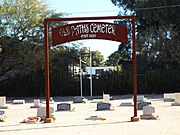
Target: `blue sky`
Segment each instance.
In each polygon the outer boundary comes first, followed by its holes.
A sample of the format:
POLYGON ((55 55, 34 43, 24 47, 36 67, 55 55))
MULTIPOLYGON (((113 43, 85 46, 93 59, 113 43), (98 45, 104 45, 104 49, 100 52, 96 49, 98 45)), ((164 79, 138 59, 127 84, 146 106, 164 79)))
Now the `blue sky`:
MULTIPOLYGON (((48 8, 57 12, 62 12, 70 14, 66 17, 73 17, 94 16, 116 16, 118 13, 119 9, 111 3, 111 0, 45 0, 48 5, 48 8)), ((93 50, 97 50, 101 52, 104 56, 105 59, 112 53, 118 49, 118 46, 120 43, 114 41, 102 40, 98 40, 92 39, 94 40, 80 40, 79 42, 83 43, 84 45, 84 46, 92 48, 90 49, 93 50)), ((112 22, 114 20, 109 20, 105 22, 107 22, 111 21, 112 22)))

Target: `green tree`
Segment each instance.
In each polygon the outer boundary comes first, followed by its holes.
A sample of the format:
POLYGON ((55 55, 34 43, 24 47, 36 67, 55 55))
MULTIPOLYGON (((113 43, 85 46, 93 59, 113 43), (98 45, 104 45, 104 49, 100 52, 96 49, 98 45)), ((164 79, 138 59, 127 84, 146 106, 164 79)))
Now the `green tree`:
POLYGON ((155 93, 160 93, 170 91, 172 92, 171 89, 175 89, 172 91, 176 91, 178 84, 179 84, 177 74, 179 74, 180 50, 180 22, 179 9, 180 1, 178 0, 119 0, 111 0, 115 5, 122 9, 119 13, 119 15, 136 15, 137 45, 137 65, 138 73, 142 76, 138 76, 138 90, 148 90, 148 93, 153 91, 155 93), (171 83, 171 86, 167 85, 171 83))
POLYGON ((110 55, 108 58, 108 61, 107 59, 106 64, 110 66, 110 65, 113 66, 117 66, 123 64, 125 64, 125 62, 129 62, 127 63, 131 62, 131 47, 128 45, 120 44, 118 50, 110 55))
MULTIPOLYGON (((53 11, 49 11, 47 7, 43 1, 35 0, 1 0, 0 3, 0 25, 1 31, 0 35, 1 39, 0 45, 1 49, 1 53, 0 64, 4 66, 1 67, 0 74, 2 75, 16 67, 20 67, 19 71, 23 74, 20 69, 27 70, 26 72, 28 73, 31 71, 38 70, 39 67, 42 67, 42 64, 44 60, 44 56, 43 51, 44 53, 43 42, 44 33, 43 31, 44 27, 43 22, 45 17, 59 17, 63 15, 60 13, 54 13, 53 11), (9 62, 11 61, 12 58, 14 62, 9 62), (7 68, 2 68, 5 67, 7 68)), ((55 23, 53 25, 57 26, 59 24, 55 23)), ((52 23, 51 26, 52 28, 52 23)))
POLYGON ((102 52, 100 52, 96 50, 97 51, 92 51, 92 65, 95 66, 104 66, 104 56, 100 53, 102 52))
MULTIPOLYGON (((0 3, 0 66, 0 84, 2 89, 7 94, 6 90, 10 89, 17 90, 13 93, 18 93, 23 95, 37 93, 37 91, 44 90, 43 86, 44 72, 44 48, 43 44, 44 34, 44 28, 43 22, 45 17, 60 17, 63 15, 60 13, 54 13, 53 11, 49 11, 47 7, 43 1, 37 0, 1 0, 0 3), (25 92, 25 89, 29 92, 25 92), (28 91, 30 89, 31 91, 28 91)), ((59 25, 56 23, 50 24, 50 28, 52 28, 52 25, 59 25)))
MULTIPOLYGON (((105 62, 104 61, 104 57, 101 53, 101 52, 97 50, 95 51, 91 51, 92 62, 92 66, 104 66, 105 62)), ((88 67, 90 65, 89 61, 90 63, 90 53, 88 48, 87 47, 83 47, 80 51, 81 55, 82 55, 82 59, 85 63, 83 64, 85 64, 84 69, 87 65, 88 67)))
POLYGON ((122 60, 122 56, 120 52, 118 51, 116 51, 113 53, 109 56, 108 55, 108 59, 106 61, 106 65, 111 66, 116 66, 120 64, 120 60, 122 60))
POLYGON ((79 85, 79 81, 78 76, 79 75, 74 73, 74 68, 78 66, 79 64, 79 55, 78 48, 76 48, 76 46, 71 47, 63 46, 58 46, 60 47, 53 48, 51 51, 51 83, 52 81, 51 86, 52 90, 51 91, 53 95, 59 95, 64 96, 71 95, 78 95, 79 85))
POLYGON ((1 0, 0 8, 1 24, 1 28, 4 28, 4 32, 3 33, 7 36, 13 37, 17 38, 22 41, 26 40, 30 40, 34 42, 38 42, 38 40, 36 36, 38 35, 38 38, 42 37, 43 28, 39 26, 42 26, 44 18, 48 15, 48 11, 47 7, 44 2, 37 0, 1 0))
POLYGON ((1 37, 0 39, 0 43, 2 47, 2 50, 0 54, 0 62, 1 66, 0 71, 0 76, 7 76, 7 74, 11 74, 10 73, 16 76, 16 75, 20 76, 22 75, 26 75, 34 71, 41 70, 43 70, 44 64, 44 51, 43 46, 39 45, 32 45, 31 43, 27 42, 23 41, 25 42, 19 41, 19 40, 15 38, 5 37, 1 37))
POLYGON ((174 51, 179 49, 179 39, 180 31, 179 33, 180 25, 179 6, 174 6, 176 5, 180 5, 180 1, 178 0, 131 0, 127 1, 123 0, 112 0, 113 3, 118 6, 123 8, 125 12, 119 12, 119 15, 126 15, 127 13, 130 15, 135 14, 137 19, 136 23, 137 25, 137 52, 138 50, 140 56, 139 57, 140 63, 142 63, 146 64, 146 67, 153 66, 162 67, 168 65, 173 65, 174 67, 175 62, 177 67, 179 64, 179 57, 178 51, 174 51), (169 56, 165 58, 164 60, 164 56, 169 56), (177 56, 176 58, 173 56, 177 56), (141 61, 144 60, 146 61, 141 61))

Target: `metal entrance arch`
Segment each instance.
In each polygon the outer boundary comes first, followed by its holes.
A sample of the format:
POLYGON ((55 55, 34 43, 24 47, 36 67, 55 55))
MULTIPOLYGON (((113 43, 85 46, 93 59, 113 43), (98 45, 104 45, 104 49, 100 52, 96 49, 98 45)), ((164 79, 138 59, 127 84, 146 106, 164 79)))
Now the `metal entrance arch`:
POLYGON ((49 104, 50 96, 50 81, 49 64, 49 43, 48 38, 49 40, 48 33, 48 23, 51 22, 55 22, 72 21, 76 21, 93 20, 104 20, 121 19, 126 19, 130 21, 132 21, 132 46, 133 52, 132 50, 133 66, 133 91, 134 99, 133 97, 134 103, 134 115, 135 116, 131 117, 131 121, 139 121, 139 117, 137 115, 137 79, 136 58, 136 50, 135 31, 136 33, 135 26, 135 16, 106 16, 102 17, 85 17, 67 18, 46 18, 44 21, 44 29, 45 47, 45 81, 46 87, 45 85, 46 91, 46 122, 51 122, 50 113, 50 108, 49 104))

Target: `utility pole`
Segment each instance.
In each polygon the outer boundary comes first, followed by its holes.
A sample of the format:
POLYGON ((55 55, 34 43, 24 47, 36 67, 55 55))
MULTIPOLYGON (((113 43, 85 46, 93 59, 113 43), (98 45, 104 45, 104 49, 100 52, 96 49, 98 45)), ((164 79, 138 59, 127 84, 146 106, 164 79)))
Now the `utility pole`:
POLYGON ((82 98, 82 65, 81 60, 82 62, 81 57, 81 51, 80 54, 79 58, 80 64, 80 94, 82 98))
POLYGON ((92 55, 90 50, 90 46, 89 48, 89 52, 90 58, 90 95, 92 99, 92 91, 93 93, 92 86, 92 55))

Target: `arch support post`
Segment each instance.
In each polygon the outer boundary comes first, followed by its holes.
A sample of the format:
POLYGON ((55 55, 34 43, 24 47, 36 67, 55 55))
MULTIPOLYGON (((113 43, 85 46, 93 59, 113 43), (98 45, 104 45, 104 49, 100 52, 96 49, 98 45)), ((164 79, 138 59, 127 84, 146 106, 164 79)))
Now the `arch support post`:
POLYGON ((133 53, 132 51, 133 65, 133 91, 134 99, 133 97, 134 105, 134 115, 135 116, 131 117, 131 120, 132 122, 139 121, 139 117, 137 115, 137 73, 136 58, 136 40, 135 36, 136 32, 135 23, 135 16, 132 16, 132 45, 133 53))
POLYGON ((44 31, 45 47, 45 81, 46 97, 46 117, 44 121, 44 122, 49 123, 51 123, 52 119, 51 121, 50 114, 50 108, 49 104, 50 96, 50 80, 49 65, 49 48, 48 33, 48 21, 46 20, 44 20, 44 31))

